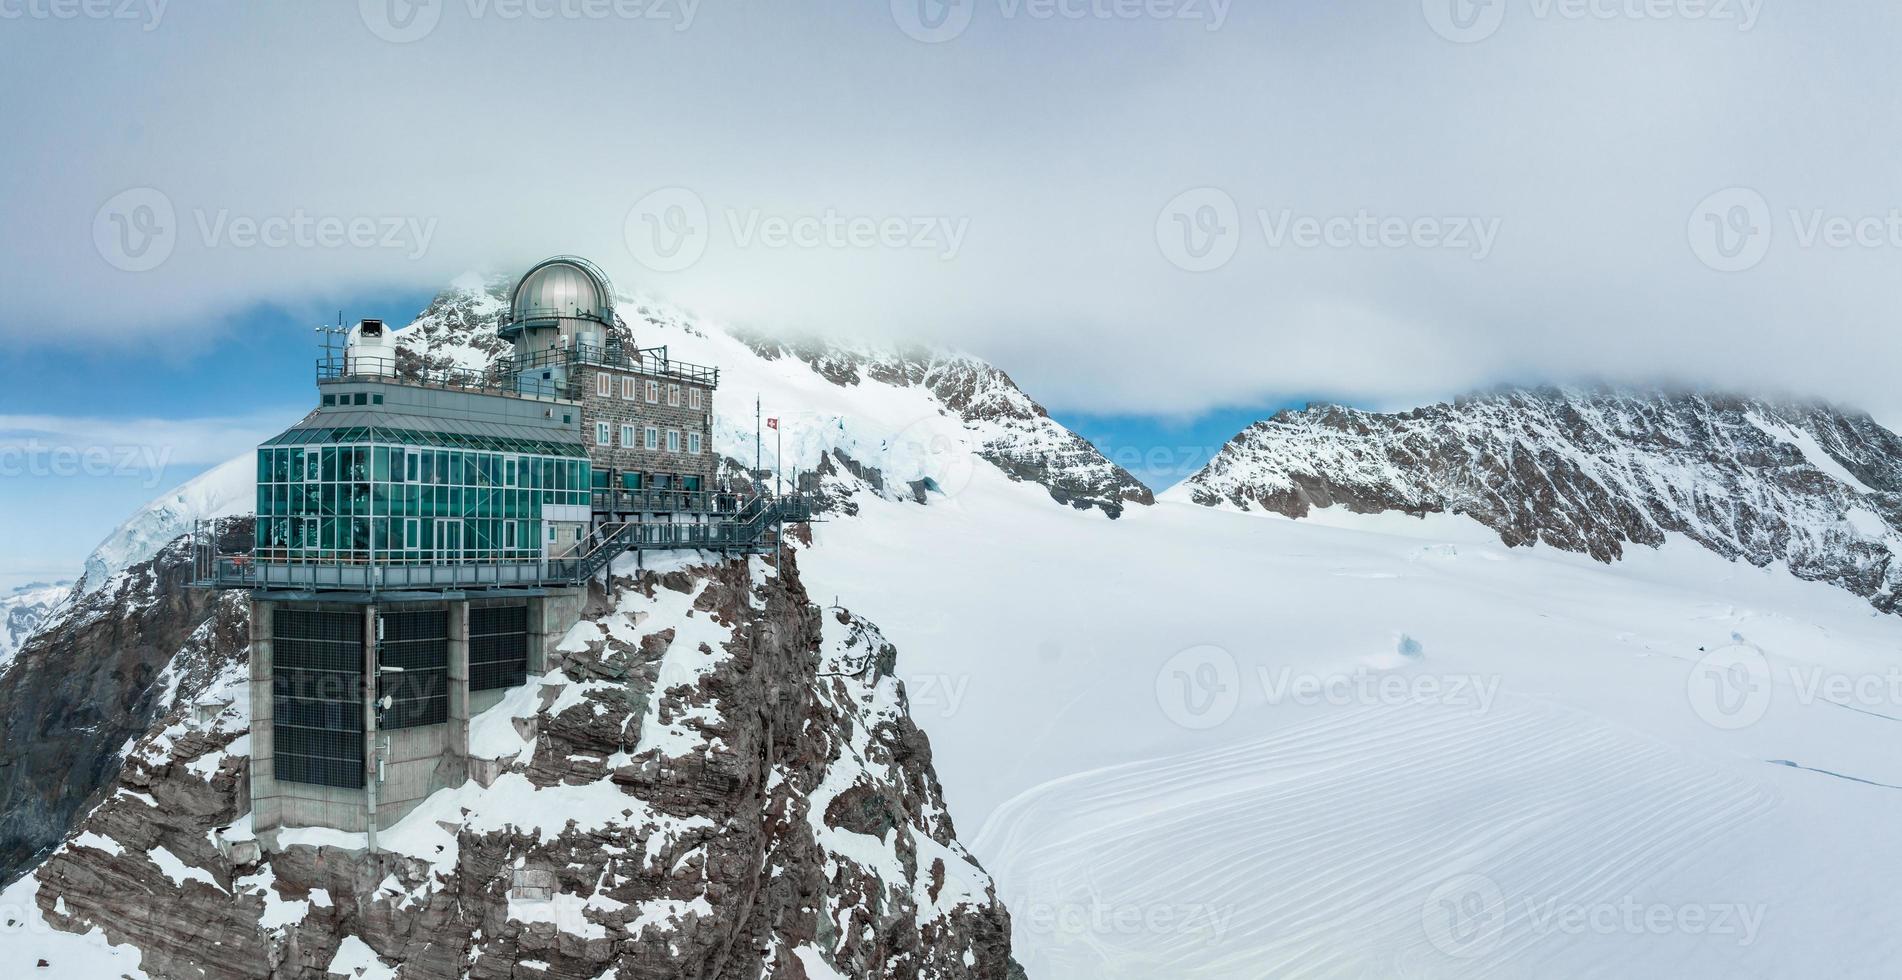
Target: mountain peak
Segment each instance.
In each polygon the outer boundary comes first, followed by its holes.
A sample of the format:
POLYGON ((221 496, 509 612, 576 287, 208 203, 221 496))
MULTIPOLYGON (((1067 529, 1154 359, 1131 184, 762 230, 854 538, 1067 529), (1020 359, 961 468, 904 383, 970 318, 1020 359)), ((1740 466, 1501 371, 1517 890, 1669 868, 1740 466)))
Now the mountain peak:
POLYGON ((1801 578, 1833 582, 1893 612, 1902 586, 1902 440, 1866 415, 1815 402, 1754 398, 1721 392, 1604 386, 1502 388, 1404 412, 1380 413, 1327 404, 1279 413, 1240 432, 1206 467, 1164 496, 1205 505, 1305 517, 1315 508, 1342 507, 1353 512, 1453 513, 1471 517, 1497 532, 1507 545, 1542 544, 1612 562, 1631 544, 1659 547, 1669 535, 1682 535, 1720 554, 1761 566, 1782 560, 1801 578))

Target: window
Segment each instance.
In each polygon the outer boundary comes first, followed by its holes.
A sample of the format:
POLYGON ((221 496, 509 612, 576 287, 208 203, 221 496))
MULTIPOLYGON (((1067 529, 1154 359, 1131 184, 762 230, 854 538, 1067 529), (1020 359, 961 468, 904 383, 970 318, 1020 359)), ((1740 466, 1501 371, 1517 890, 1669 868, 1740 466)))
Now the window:
POLYGON ((688 433, 688 453, 694 455, 700 454, 702 450, 702 436, 699 432, 688 433))
POLYGON ((703 389, 697 388, 690 389, 690 407, 697 410, 703 408, 703 389))
POLYGON ((360 406, 367 404, 367 393, 363 392, 356 392, 353 397, 353 401, 355 405, 360 406))
POLYGON ((620 438, 622 448, 636 448, 636 426, 629 424, 624 424, 620 427, 621 431, 620 438))
POLYGON ((325 394, 322 399, 322 404, 325 406, 334 406, 336 403, 336 396, 333 394, 325 394))
POLYGON ((374 394, 372 397, 372 403, 376 405, 380 405, 384 403, 384 396, 381 394, 374 394))
POLYGON ((608 422, 602 421, 596 423, 595 441, 598 446, 607 446, 611 444, 610 426, 608 422))
POLYGON ((634 378, 630 377, 623 377, 621 381, 621 390, 620 397, 624 400, 635 400, 636 396, 636 383, 634 378))
POLYGON ((604 372, 597 374, 597 395, 604 397, 609 397, 612 393, 612 377, 608 374, 604 372))
POLYGON ((670 428, 667 432, 667 451, 671 453, 679 453, 681 446, 681 431, 670 428))
POLYGON ((657 381, 648 380, 645 386, 645 399, 649 404, 657 403, 659 399, 659 385, 657 381))
POLYGON ((645 428, 644 433, 644 448, 651 451, 659 449, 659 431, 656 427, 650 426, 645 428))
POLYGON ((673 407, 679 407, 681 403, 681 386, 678 384, 669 384, 668 389, 668 404, 673 407))

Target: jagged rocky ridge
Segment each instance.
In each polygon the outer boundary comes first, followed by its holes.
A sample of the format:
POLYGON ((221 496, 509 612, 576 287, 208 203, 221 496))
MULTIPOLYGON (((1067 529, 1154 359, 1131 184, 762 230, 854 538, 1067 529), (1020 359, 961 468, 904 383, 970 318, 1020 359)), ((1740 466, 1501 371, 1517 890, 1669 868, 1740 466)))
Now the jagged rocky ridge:
POLYGON ((419 977, 675 978, 1021 977, 1009 953, 1009 922, 988 877, 958 842, 932 770, 929 742, 909 719, 903 685, 891 676, 897 653, 874 626, 844 610, 811 606, 789 557, 783 575, 762 558, 624 574, 594 590, 584 620, 564 641, 559 665, 472 722, 472 748, 494 763, 482 782, 439 794, 384 836, 385 854, 361 857, 362 838, 322 831, 285 831, 276 849, 258 850, 247 827, 245 604, 229 596, 192 635, 162 675, 163 716, 132 748, 120 777, 68 840, 34 874, 38 914, 54 927, 136 947, 149 976, 218 978, 345 975, 419 977))
POLYGON ((1340 506, 1354 512, 1463 513, 1496 530, 1507 545, 1544 544, 1609 562, 1621 558, 1628 543, 1656 547, 1678 533, 1720 554, 1761 566, 1781 561, 1798 577, 1837 584, 1894 613, 1902 577, 1896 558, 1902 539, 1902 439, 1865 415, 1825 405, 1759 400, 1720 394, 1642 390, 1541 388, 1486 394, 1400 413, 1381 414, 1327 405, 1280 413, 1236 435, 1204 469, 1169 493, 1201 504, 1263 510, 1299 518, 1316 508, 1340 506))
MULTIPOLYGON (((969 355, 915 346, 898 349, 842 345, 817 339, 785 340, 754 332, 726 331, 659 303, 624 301, 617 339, 630 346, 669 346, 676 358, 719 364, 728 380, 741 365, 720 356, 723 340, 732 352, 771 362, 787 357, 805 363, 818 378, 844 389, 872 382, 928 393, 940 412, 958 420, 974 453, 1014 479, 1040 484, 1060 503, 1117 517, 1128 504, 1153 504, 1151 491, 1089 443, 1050 418, 1045 410, 998 368, 969 355)), ((466 276, 437 296, 417 320, 399 333, 399 369, 407 371, 456 367, 485 370, 510 352, 495 334, 507 305, 509 280, 466 276)), ((815 489, 833 510, 852 512, 851 495, 867 491, 927 503, 938 481, 882 472, 877 459, 861 459, 834 445, 811 468, 815 489)), ((735 470, 751 466, 752 420, 731 384, 715 399, 731 422, 715 435, 735 470)), ((923 454, 943 454, 961 447, 935 444, 943 436, 927 430, 880 432, 885 443, 921 440, 923 454)))

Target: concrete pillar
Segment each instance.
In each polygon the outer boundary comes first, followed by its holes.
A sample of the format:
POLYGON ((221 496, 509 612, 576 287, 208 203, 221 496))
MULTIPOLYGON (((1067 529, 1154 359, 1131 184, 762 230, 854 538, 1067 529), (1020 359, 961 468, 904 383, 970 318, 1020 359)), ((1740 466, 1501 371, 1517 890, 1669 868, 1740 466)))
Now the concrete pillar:
POLYGON ((274 694, 273 602, 252 601, 250 616, 250 672, 251 732, 250 799, 254 830, 261 833, 282 827, 282 808, 274 775, 274 694))
POLYGON ((468 779, 470 704, 470 604, 466 601, 451 602, 448 609, 448 659, 446 677, 448 688, 448 731, 445 748, 444 785, 459 786, 468 779))
POLYGON ((363 619, 363 710, 366 810, 369 845, 372 852, 376 851, 376 832, 378 828, 378 816, 376 810, 377 773, 376 769, 378 729, 377 724, 377 704, 379 651, 378 634, 378 607, 373 604, 365 607, 363 619))

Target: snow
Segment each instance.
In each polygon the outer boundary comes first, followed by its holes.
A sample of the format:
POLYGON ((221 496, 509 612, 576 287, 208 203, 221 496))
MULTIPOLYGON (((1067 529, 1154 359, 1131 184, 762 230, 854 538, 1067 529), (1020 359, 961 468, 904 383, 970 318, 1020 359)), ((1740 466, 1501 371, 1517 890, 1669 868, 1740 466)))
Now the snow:
POLYGON ((177 886, 182 889, 186 881, 197 880, 218 889, 223 890, 206 870, 188 865, 163 846, 154 846, 147 854, 148 859, 177 886))
POLYGON ((71 591, 71 583, 46 584, 36 583, 19 587, 0 595, 0 673, 4 673, 9 663, 28 638, 35 632, 46 617, 71 591))
POLYGON ((125 853, 124 847, 118 842, 91 831, 86 831, 76 836, 68 843, 68 847, 86 847, 102 851, 116 857, 125 853))
POLYGON ((374 950, 356 936, 345 936, 327 968, 329 974, 364 980, 394 980, 397 972, 376 955, 374 950))
POLYGON ((821 952, 809 945, 802 945, 793 950, 794 955, 798 958, 809 980, 849 980, 846 976, 833 968, 825 961, 821 952))
POLYGON ((94 592, 127 568, 152 557, 178 537, 189 532, 197 520, 252 513, 256 503, 256 454, 248 451, 242 455, 217 466, 150 503, 113 531, 86 560, 84 573, 74 591, 75 596, 94 592))
POLYGON ((1132 509, 1112 524, 1054 508, 1036 491, 979 469, 952 509, 863 500, 860 516, 819 525, 800 559, 808 588, 878 623, 896 646, 914 717, 929 734, 948 806, 1012 913, 1016 959, 1041 980, 1261 976, 1887 976, 1902 953, 1902 907, 1892 899, 1902 840, 1891 832, 1895 791, 1851 780, 1902 786, 1902 757, 1892 750, 1902 697, 1881 682, 1902 668, 1902 622, 1831 586, 1725 560, 1681 538, 1608 565, 1545 547, 1504 549, 1493 532, 1465 518, 1329 515, 1329 523, 1272 519, 1179 503, 1132 509), (1700 659, 1734 649, 1763 652, 1767 708, 1757 723, 1730 729, 1712 721, 1700 659), (1475 949, 1449 930, 1449 906, 1499 926, 1475 949), (1313 681, 1321 695, 1298 697, 1288 675, 1313 681), (962 700, 926 697, 962 685, 962 700))
POLYGON ((1856 477, 1842 464, 1827 452, 1807 430, 1774 422, 1751 412, 1748 416, 1751 423, 1773 438, 1797 448, 1807 462, 1833 479, 1860 493, 1867 494, 1876 492, 1856 477))
POLYGON ((0 892, 0 963, 9 973, 68 978, 130 978, 134 980, 148 980, 141 967, 142 953, 135 946, 111 944, 97 926, 83 934, 59 931, 44 919, 37 904, 39 881, 29 874, 0 892), (28 974, 41 959, 48 963, 47 970, 28 974))

